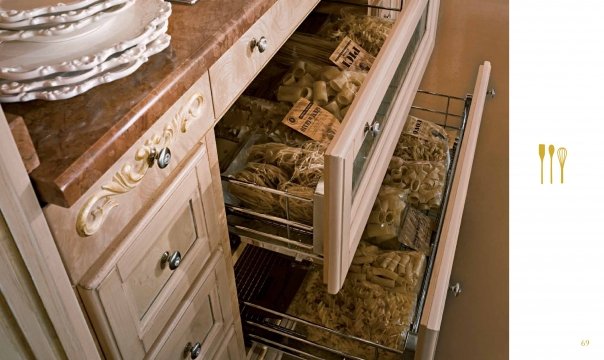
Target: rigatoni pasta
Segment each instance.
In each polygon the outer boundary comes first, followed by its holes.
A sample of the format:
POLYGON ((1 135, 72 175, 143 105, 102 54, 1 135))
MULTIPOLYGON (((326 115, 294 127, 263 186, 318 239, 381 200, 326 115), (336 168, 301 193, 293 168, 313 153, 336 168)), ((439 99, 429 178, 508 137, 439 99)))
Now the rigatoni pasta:
POLYGON ((366 74, 364 72, 350 71, 343 71, 335 66, 323 66, 299 60, 294 63, 288 73, 284 75, 277 90, 276 97, 278 101, 292 105, 302 97, 312 101, 325 109, 341 121, 345 113, 341 111, 350 105, 363 82, 366 74))

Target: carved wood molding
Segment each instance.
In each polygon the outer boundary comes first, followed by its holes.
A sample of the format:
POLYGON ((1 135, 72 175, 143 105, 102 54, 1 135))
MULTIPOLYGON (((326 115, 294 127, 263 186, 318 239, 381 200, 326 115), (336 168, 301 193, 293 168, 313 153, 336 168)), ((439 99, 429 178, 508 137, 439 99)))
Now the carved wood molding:
POLYGON ((129 192, 140 184, 150 166, 148 159, 153 148, 161 148, 168 147, 179 135, 187 132, 190 127, 199 117, 202 113, 202 108, 204 101, 202 94, 194 94, 187 102, 173 117, 171 121, 166 124, 161 134, 153 134, 135 154, 133 163, 125 163, 120 170, 114 174, 110 182, 102 186, 100 190, 88 199, 78 213, 75 226, 78 234, 82 237, 89 237, 98 231, 107 218, 112 209, 119 205, 116 199, 119 195, 129 192))

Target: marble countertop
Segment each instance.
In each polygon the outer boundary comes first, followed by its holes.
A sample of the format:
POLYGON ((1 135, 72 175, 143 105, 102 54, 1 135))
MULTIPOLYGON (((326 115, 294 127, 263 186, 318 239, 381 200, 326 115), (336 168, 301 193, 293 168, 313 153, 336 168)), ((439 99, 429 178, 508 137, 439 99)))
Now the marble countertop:
POLYGON ((203 0, 192 6, 173 3, 168 32, 172 37, 171 44, 165 51, 151 57, 140 69, 128 77, 94 88, 86 93, 68 100, 54 101, 36 101, 12 104, 1 104, 5 112, 23 116, 39 157, 40 165, 30 175, 41 201, 67 207, 76 202, 177 99, 246 31, 274 4, 277 0, 203 0))

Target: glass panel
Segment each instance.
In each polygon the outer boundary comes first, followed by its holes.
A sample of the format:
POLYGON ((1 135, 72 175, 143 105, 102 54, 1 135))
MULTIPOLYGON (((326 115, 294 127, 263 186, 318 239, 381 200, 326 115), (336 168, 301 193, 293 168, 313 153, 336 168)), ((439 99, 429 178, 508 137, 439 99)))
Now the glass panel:
MULTIPOLYGON (((372 123, 375 127, 383 128, 387 121, 391 121, 400 120, 397 116, 389 116, 392 104, 396 98, 405 79, 415 54, 426 31, 427 17, 428 8, 427 6, 411 38, 408 46, 405 52, 393 78, 387 90, 383 100, 372 123)), ((369 129, 366 134, 362 145, 354 161, 353 168, 352 188, 354 197, 367 165, 370 158, 381 135, 380 130, 374 131, 369 129)))

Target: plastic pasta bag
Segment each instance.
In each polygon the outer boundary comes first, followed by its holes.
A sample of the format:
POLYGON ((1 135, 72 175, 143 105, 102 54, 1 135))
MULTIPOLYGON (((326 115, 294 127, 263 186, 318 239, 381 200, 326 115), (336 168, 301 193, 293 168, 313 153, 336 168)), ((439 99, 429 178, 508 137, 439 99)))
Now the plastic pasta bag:
POLYGON ((344 37, 348 36, 370 54, 376 57, 379 52, 392 28, 394 21, 374 16, 369 16, 361 14, 354 14, 343 10, 340 15, 327 22, 319 31, 317 35, 325 37, 331 41, 340 42, 344 37))
POLYGON ((444 128, 429 121, 418 118, 413 116, 409 116, 396 146, 394 155, 401 158, 406 161, 444 161, 447 165, 449 162, 449 157, 448 134, 444 128))
POLYGON ((390 162, 383 184, 397 187, 409 191, 407 199, 408 204, 413 205, 421 210, 436 210, 440 208, 442 201, 446 178, 446 167, 444 162, 430 162, 426 161, 418 162, 406 162, 401 158, 394 156, 390 162))
POLYGON ((340 121, 343 119, 348 109, 365 78, 366 73, 358 71, 343 71, 334 66, 318 65, 307 61, 297 60, 281 80, 277 89, 276 96, 277 101, 287 104, 291 106, 303 97, 315 103, 331 113, 340 121))
MULTIPOLYGON (((360 337, 391 348, 402 350, 406 336, 414 317, 418 291, 423 278, 426 264, 425 255, 415 251, 382 251, 376 246, 361 242, 358 248, 348 275, 340 292, 334 295, 328 294, 322 280, 323 276, 322 271, 318 269, 310 271, 295 297, 288 311, 292 315, 335 330, 345 334, 360 337)), ((353 355, 371 359, 374 355, 371 348, 364 348, 357 342, 323 331, 310 327, 295 330, 305 331, 308 339, 346 352, 353 355)), ((384 352, 379 359, 397 359, 396 354, 384 352)))
POLYGON ((405 199, 407 195, 407 192, 399 188, 383 185, 380 190, 368 219, 362 238, 369 242, 376 245, 382 249, 400 249, 400 244, 398 240, 401 225, 401 219, 406 207, 405 199))

